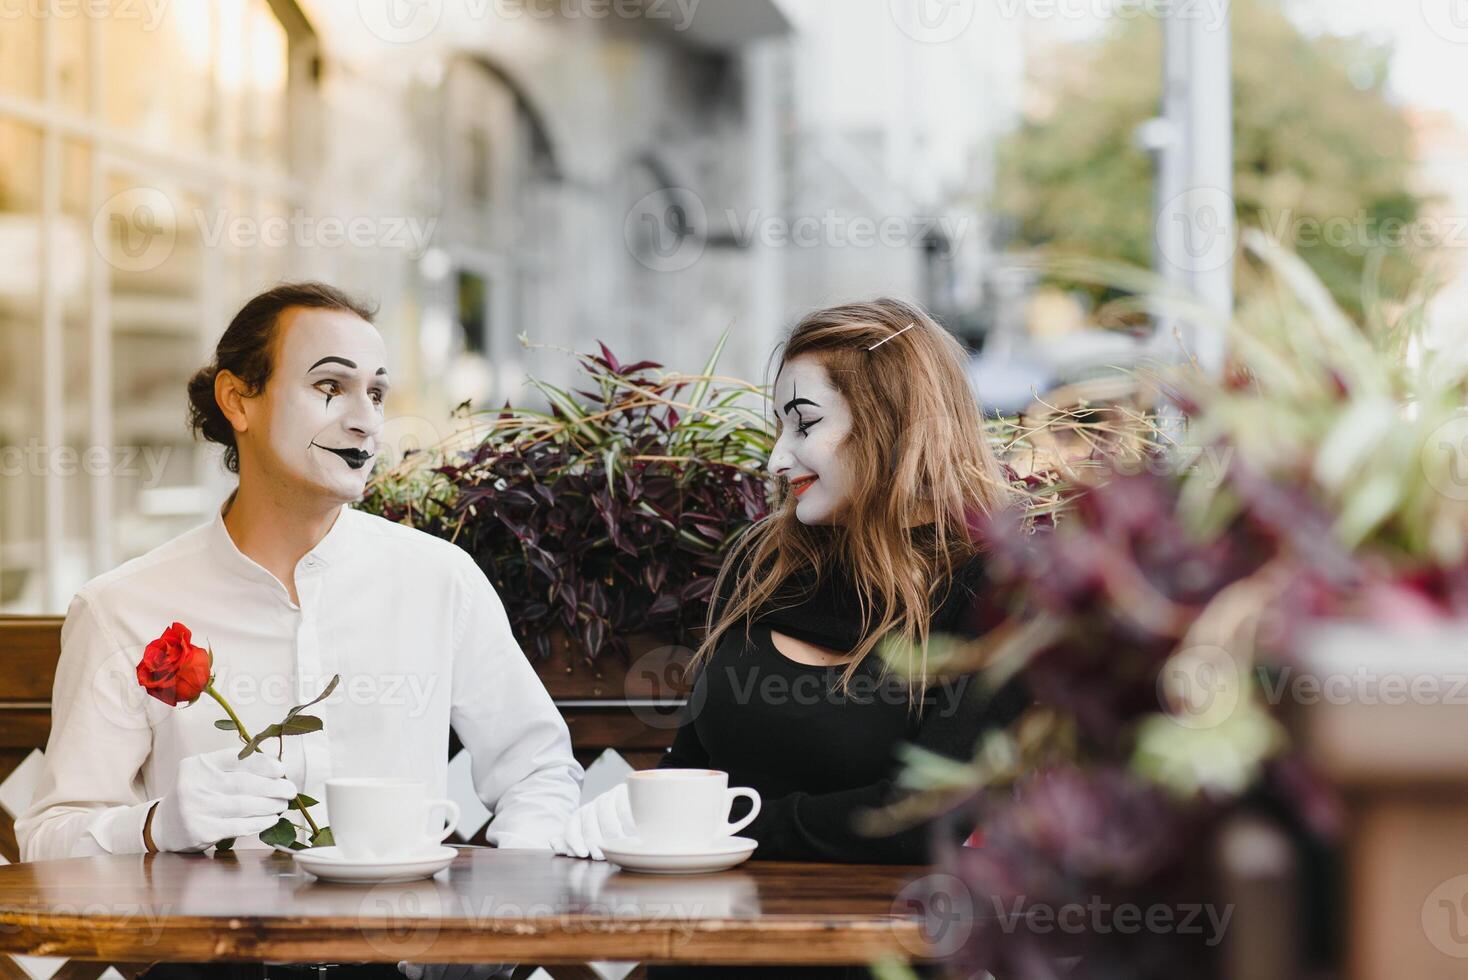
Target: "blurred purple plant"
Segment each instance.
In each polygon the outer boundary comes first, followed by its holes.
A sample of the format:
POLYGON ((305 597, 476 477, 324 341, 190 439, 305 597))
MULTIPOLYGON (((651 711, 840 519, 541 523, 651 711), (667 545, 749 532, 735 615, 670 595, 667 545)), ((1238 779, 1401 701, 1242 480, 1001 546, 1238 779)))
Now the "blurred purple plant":
POLYGON ((987 971, 997 977, 1028 978, 1083 976, 1090 980, 1140 980, 1206 973, 1199 967, 1211 954, 1207 887, 1207 855, 1194 846, 1216 814, 1206 802, 1183 803, 1118 766, 1061 765, 1036 772, 1020 780, 1008 794, 990 794, 980 805, 985 829, 982 847, 946 847, 936 858, 969 886, 973 905, 973 925, 967 941, 948 967, 954 976, 967 977, 987 971), (1147 912, 1164 909, 1174 916, 1169 929, 1147 928, 1147 912))
MULTIPOLYGON (((983 832, 976 848, 940 847, 937 862, 962 878, 974 906, 973 934, 951 964, 954 976, 970 977, 977 969, 1019 980, 1075 975, 1132 980, 1210 974, 1219 942, 1208 930, 1109 928, 1100 906, 1225 914, 1215 901, 1211 843, 1219 824, 1242 806, 1267 798, 1321 832, 1329 832, 1335 813, 1332 799, 1288 751, 1265 754, 1247 785, 1235 792, 1204 785, 1187 793, 1162 783, 1136 763, 1145 726, 1170 712, 1158 678, 1216 598, 1237 584, 1278 583, 1256 611, 1261 645, 1282 644, 1297 616, 1319 613, 1360 582, 1362 572, 1353 555, 1331 542, 1326 514, 1306 497, 1251 478, 1241 467, 1232 477, 1240 506, 1220 528, 1203 533, 1189 525, 1176 478, 1145 474, 1112 477, 1074 495, 1054 524, 1033 529, 1005 514, 979 528, 990 552, 990 585, 971 615, 992 636, 1019 636, 1000 624, 1043 624, 1028 632, 1019 673, 1037 704, 1008 734, 1011 762, 978 792, 970 806, 983 832), (1057 928, 1053 916, 1063 908, 1084 919, 1075 929, 1057 928)), ((1200 737, 1229 739, 1222 724, 1200 737)), ((1201 734, 1178 725, 1178 738, 1201 734)))

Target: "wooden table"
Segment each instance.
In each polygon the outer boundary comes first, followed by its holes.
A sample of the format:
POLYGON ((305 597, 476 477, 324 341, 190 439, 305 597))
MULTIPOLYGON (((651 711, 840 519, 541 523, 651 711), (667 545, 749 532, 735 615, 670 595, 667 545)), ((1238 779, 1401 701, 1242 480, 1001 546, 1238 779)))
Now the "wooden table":
POLYGON ((887 955, 908 961, 929 956, 921 909, 908 901, 930 868, 751 862, 720 874, 684 877, 631 874, 609 864, 553 856, 547 852, 464 848, 450 867, 431 879, 382 886, 324 883, 297 869, 290 857, 271 851, 251 850, 222 854, 111 855, 0 866, 0 951, 129 963, 210 961, 319 962, 505 962, 568 964, 602 960, 743 965, 867 963, 887 955))

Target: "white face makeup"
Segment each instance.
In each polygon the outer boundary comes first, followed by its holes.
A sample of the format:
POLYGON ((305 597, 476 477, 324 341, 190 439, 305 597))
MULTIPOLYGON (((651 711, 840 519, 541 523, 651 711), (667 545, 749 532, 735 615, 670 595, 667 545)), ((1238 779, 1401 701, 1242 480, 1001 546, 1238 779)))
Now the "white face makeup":
POLYGON ((373 467, 388 386, 385 346, 377 329, 348 311, 295 308, 282 314, 274 369, 258 401, 265 410, 257 417, 263 424, 253 443, 272 478, 292 483, 309 493, 348 503, 361 499, 373 467))
POLYGON ((774 387, 774 404, 782 427, 770 458, 770 472, 789 481, 796 500, 796 517, 807 525, 838 524, 852 494, 854 479, 841 446, 851 429, 852 419, 848 402, 831 384, 823 365, 812 355, 802 355, 783 365, 774 387))

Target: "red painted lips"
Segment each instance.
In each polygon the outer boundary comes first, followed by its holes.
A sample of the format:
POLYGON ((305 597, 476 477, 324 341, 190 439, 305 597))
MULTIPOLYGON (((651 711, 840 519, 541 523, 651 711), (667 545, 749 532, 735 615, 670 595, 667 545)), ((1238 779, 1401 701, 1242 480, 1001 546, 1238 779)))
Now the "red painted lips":
POLYGON ((798 497, 804 493, 813 483, 817 481, 818 477, 814 475, 809 475, 797 478, 790 481, 791 492, 798 497))

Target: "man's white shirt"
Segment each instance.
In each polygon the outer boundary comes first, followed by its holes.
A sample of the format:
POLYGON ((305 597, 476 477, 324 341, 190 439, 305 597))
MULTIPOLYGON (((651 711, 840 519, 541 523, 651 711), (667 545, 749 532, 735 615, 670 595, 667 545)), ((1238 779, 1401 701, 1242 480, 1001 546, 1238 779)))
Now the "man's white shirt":
MULTIPOLYGON (((176 620, 192 630, 194 643, 213 648, 215 685, 252 735, 320 693, 335 673, 342 681, 329 698, 307 710, 323 719, 325 730, 283 739, 287 773, 305 776, 297 788, 320 803, 310 811, 318 824, 329 823, 324 781, 337 776, 396 776, 423 780, 428 796, 446 796, 450 725, 471 754, 474 790, 494 815, 486 836, 499 847, 546 848, 579 803, 582 769, 573 757, 567 727, 515 640, 498 594, 468 554, 448 541, 344 506, 329 531, 294 569, 299 606, 271 573, 238 550, 223 523, 223 506, 214 519, 87 583, 72 601, 66 618, 54 689, 52 727, 35 796, 15 825, 23 860, 142 851, 142 826, 151 804, 171 792, 180 758, 240 743, 237 734, 214 727, 226 712, 207 694, 191 705, 171 707, 144 693, 135 672, 146 646, 176 620)), ((236 847, 265 847, 253 836, 236 847)), ((274 754, 280 743, 271 738, 262 747, 274 754)))

